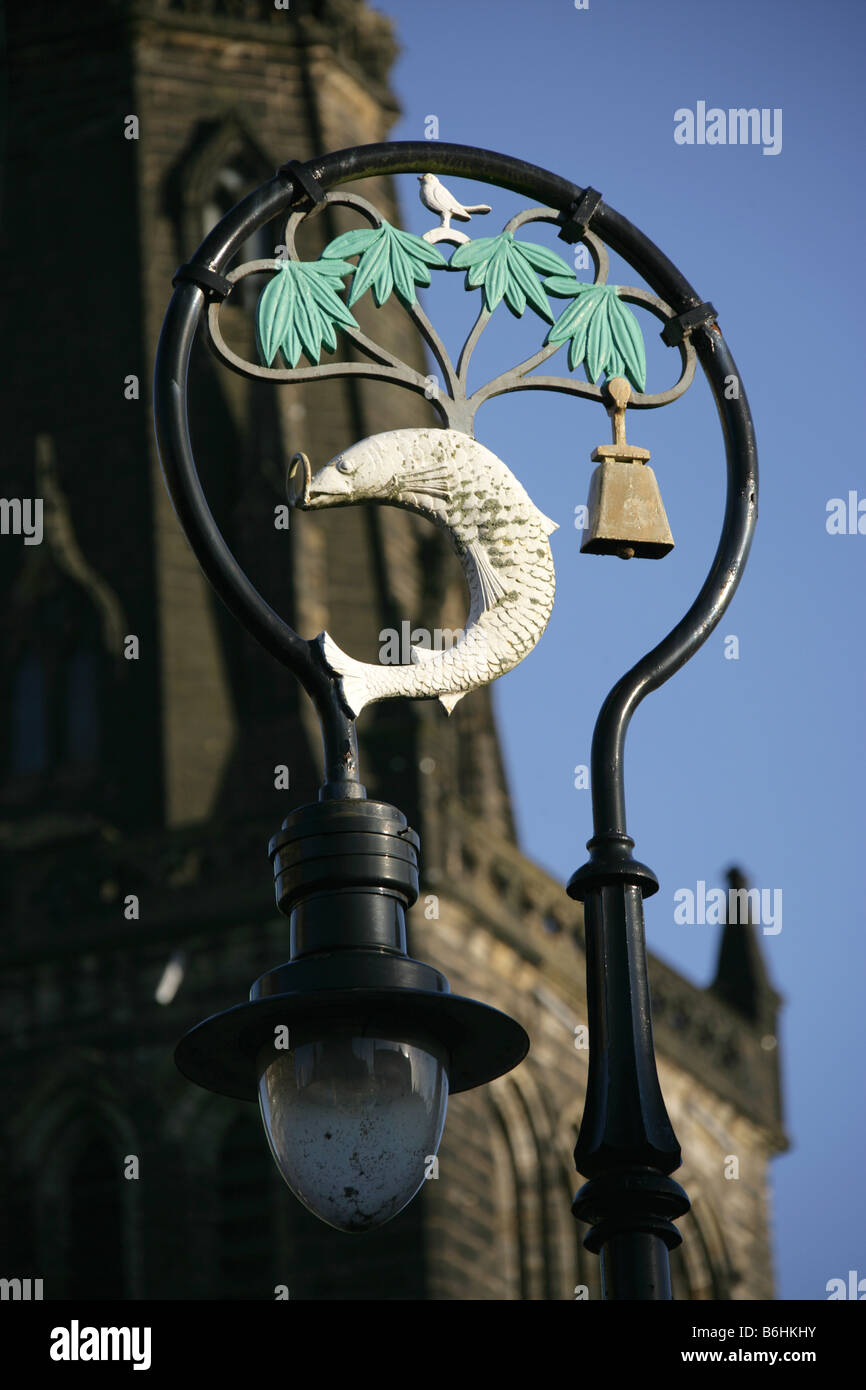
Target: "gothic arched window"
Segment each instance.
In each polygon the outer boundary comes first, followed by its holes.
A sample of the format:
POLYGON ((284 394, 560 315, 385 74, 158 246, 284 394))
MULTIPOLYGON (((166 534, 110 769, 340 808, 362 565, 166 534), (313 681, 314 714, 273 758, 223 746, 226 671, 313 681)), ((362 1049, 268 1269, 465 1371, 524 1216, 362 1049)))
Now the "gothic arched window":
POLYGON ((48 725, 46 699, 46 672, 41 653, 29 647, 21 655, 13 673, 10 704, 9 737, 9 766, 12 773, 29 774, 43 771, 48 760, 48 725))
POLYGON ((98 776, 100 756, 104 745, 106 655, 97 614, 77 586, 62 585, 45 594, 20 613, 12 630, 8 673, 0 676, 0 715, 6 722, 4 768, 7 781, 3 792, 17 803, 49 792, 59 810, 68 797, 74 798, 98 776))
POLYGON ((66 659, 62 697, 64 706, 63 759, 65 763, 79 766, 93 764, 98 759, 100 740, 99 662, 97 653, 92 646, 78 645, 66 659))
MULTIPOLYGON (((223 164, 212 183, 209 195, 202 208, 201 235, 205 236, 240 200, 263 180, 262 171, 252 172, 251 161, 241 158, 223 164)), ((236 254, 233 263, 238 265, 256 259, 274 259, 273 229, 265 225, 251 235, 236 254)), ((261 276, 248 276, 233 292, 228 304, 239 304, 249 312, 253 310, 264 283, 261 276)))

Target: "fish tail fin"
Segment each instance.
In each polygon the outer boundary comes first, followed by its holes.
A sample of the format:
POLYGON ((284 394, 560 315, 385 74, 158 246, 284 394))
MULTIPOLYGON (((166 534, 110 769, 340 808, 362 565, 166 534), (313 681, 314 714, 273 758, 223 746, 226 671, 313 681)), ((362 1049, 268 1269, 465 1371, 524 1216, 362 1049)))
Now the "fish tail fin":
POLYGON ((341 678, 341 692, 343 701, 353 718, 357 717, 373 696, 368 684, 366 666, 362 663, 355 660, 342 651, 327 632, 322 632, 316 639, 321 647, 325 661, 331 671, 341 678))
POLYGON ((454 708, 468 691, 461 691, 451 694, 444 694, 439 696, 439 700, 445 709, 446 713, 450 716, 454 708))

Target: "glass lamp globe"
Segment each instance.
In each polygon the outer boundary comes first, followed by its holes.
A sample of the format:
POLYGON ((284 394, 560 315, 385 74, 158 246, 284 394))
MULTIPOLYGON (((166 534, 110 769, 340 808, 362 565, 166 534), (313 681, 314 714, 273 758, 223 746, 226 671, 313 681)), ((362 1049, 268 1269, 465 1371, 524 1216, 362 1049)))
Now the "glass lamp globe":
POLYGON ((399 1213, 419 1191, 442 1136, 449 1093, 444 1051, 432 1040, 408 1043, 345 1029, 308 1041, 299 1041, 289 1050, 277 1052, 271 1044, 259 1056, 259 1103, 268 1142, 279 1171, 294 1195, 315 1215, 335 1229, 356 1233, 377 1228, 399 1213))

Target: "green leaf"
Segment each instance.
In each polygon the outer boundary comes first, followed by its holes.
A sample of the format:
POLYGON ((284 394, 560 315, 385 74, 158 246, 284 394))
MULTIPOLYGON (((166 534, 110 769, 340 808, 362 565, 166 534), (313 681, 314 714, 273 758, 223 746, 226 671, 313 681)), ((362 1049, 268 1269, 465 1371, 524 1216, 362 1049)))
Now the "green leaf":
POLYGON ((302 350, 313 364, 318 363, 323 345, 331 352, 337 345, 336 327, 358 329, 357 324, 337 292, 342 285, 342 276, 354 268, 334 259, 326 268, 319 262, 312 263, 285 261, 275 262, 275 274, 260 296, 256 318, 257 341, 264 364, 270 367, 279 349, 290 368, 296 366, 302 350))
POLYGON ((450 269, 466 270, 465 289, 483 288, 485 306, 491 313, 503 298, 512 313, 520 318, 528 304, 541 316, 552 323, 553 317, 546 296, 535 275, 542 270, 568 270, 567 265, 554 253, 527 243, 517 242, 511 232, 504 232, 495 237, 481 238, 459 246, 450 261, 450 269))
POLYGON ((434 268, 448 268, 448 263, 438 248, 420 237, 397 228, 392 228, 393 233, 403 250, 414 259, 434 268))
MULTIPOLYGON (((646 376, 645 351, 640 327, 634 316, 618 296, 619 287, 610 285, 589 285, 573 280, 574 301, 563 312, 548 334, 547 341, 554 344, 569 341, 569 366, 572 371, 585 362, 588 379, 594 384, 603 372, 609 380, 612 376, 626 376, 634 388, 643 392, 646 376)), ((545 287, 556 293, 548 280, 545 287)))
POLYGON ((590 318, 605 296, 607 286, 592 286, 576 282, 580 291, 573 303, 565 309, 548 334, 548 342, 563 342, 571 337, 579 330, 585 333, 590 318))
POLYGON ((294 367, 300 357, 302 349, 300 339, 293 320, 288 326, 280 345, 281 350, 288 365, 294 367))
POLYGON ((373 297, 378 308, 388 299, 394 287, 394 270, 390 253, 391 248, 386 245, 384 258, 379 264, 377 272, 372 285, 373 297))
POLYGON ((504 296, 506 305, 515 317, 522 317, 526 307, 527 297, 525 292, 516 279, 513 278, 507 283, 504 296))
POLYGON ((543 317, 553 323, 553 316, 543 290, 534 273, 518 255, 511 260, 511 269, 514 285, 520 288, 528 303, 543 317))
POLYGON ((596 383, 603 370, 604 365, 607 360, 610 343, 610 336, 607 324, 605 297, 599 300, 596 307, 589 320, 586 338, 585 362, 588 378, 592 383, 596 383))
POLYGON ((339 236, 324 249, 321 254, 321 259, 330 261, 363 253, 380 234, 381 228, 368 228, 351 230, 339 236))
POLYGON ((463 269, 475 265, 480 261, 488 261, 493 254, 496 248, 495 244, 500 241, 500 236, 478 238, 457 247, 448 264, 450 269, 463 269))
POLYGON ((570 267, 558 254, 544 247, 532 243, 520 242, 515 241, 514 245, 520 254, 536 271, 555 275, 570 274, 570 267))
POLYGON ((375 231, 374 237, 361 257, 356 269, 348 302, 350 309, 361 296, 373 285, 380 273, 383 264, 388 267, 388 254, 387 233, 384 225, 375 231))
POLYGON ((467 269, 465 283, 465 289, 476 288, 483 285, 487 274, 490 263, 494 258, 492 252, 489 256, 467 269))
POLYGON ((334 324, 329 318, 323 317, 321 321, 322 327, 322 345, 330 352, 335 351, 337 346, 337 336, 334 324))
POLYGON ((269 281, 258 300, 257 323, 260 349, 265 365, 269 366, 287 329, 291 312, 291 301, 290 278, 280 265, 278 273, 269 281))
POLYGON ((492 312, 496 307, 502 298, 508 281, 508 243, 501 243, 496 249, 488 263, 484 279, 484 295, 488 310, 492 312))
POLYGON ((610 306, 612 301, 608 300, 605 306, 606 329, 608 348, 604 364, 604 370, 608 380, 614 377, 622 377, 626 375, 625 361, 613 337, 610 320, 610 306))
POLYGON ((557 274, 544 279, 544 288, 548 293, 558 297, 572 297, 579 293, 582 283, 572 273, 566 276, 557 274))
POLYGON ((347 261, 338 260, 308 263, 318 277, 334 282, 339 282, 342 289, 342 280, 347 274, 354 273, 355 267, 347 261))
POLYGON ((569 346, 569 353, 568 358, 570 370, 574 371, 578 369, 583 359, 586 348, 586 326, 582 330, 571 339, 569 346))
POLYGON ((635 316, 619 296, 609 298, 608 313, 612 338, 623 360, 623 367, 620 372, 625 375, 636 390, 643 392, 646 384, 646 363, 644 343, 640 326, 635 316))
MULTIPOLYGON (((421 238, 393 227, 384 220, 382 225, 367 235, 355 275, 348 302, 351 307, 371 288, 376 305, 381 307, 394 290, 405 306, 409 307, 416 301, 415 284, 430 285, 430 268, 447 269, 447 263, 440 252, 421 238)), ((337 247, 343 239, 339 237, 332 247, 337 247)), ((352 254, 345 247, 344 254, 352 254)))
POLYGON ((318 263, 312 263, 309 267, 311 272, 308 283, 310 291, 317 304, 334 323, 347 328, 356 328, 357 324, 343 301, 339 298, 330 285, 321 276, 320 269, 318 263))
POLYGON ((316 361, 320 355, 323 338, 322 331, 317 332, 317 327, 320 316, 303 277, 299 277, 296 316, 297 332, 304 350, 311 361, 316 361))
MULTIPOLYGON (((404 303, 413 303, 415 296, 411 262, 408 256, 392 255, 391 260, 391 266, 394 290, 404 303)), ((425 266, 424 271, 427 279, 423 282, 429 284, 429 273, 425 266)))

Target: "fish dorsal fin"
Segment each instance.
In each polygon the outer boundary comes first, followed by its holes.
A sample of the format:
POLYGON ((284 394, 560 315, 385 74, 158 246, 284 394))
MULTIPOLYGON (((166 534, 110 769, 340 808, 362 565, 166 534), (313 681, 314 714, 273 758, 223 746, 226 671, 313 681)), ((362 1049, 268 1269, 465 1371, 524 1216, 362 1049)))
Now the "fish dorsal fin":
POLYGON ((485 609, 490 609, 500 600, 506 596, 508 590, 499 575, 482 545, 476 541, 468 543, 467 549, 475 565, 485 609))
POLYGON ((439 696, 440 702, 445 709, 447 714, 450 715, 456 705, 468 691, 462 691, 451 694, 444 694, 439 696))
MULTIPOLYGON (((423 663, 442 655, 442 652, 429 648, 418 646, 411 646, 410 651, 413 664, 423 663)), ((467 691, 462 691, 451 694, 443 694, 438 697, 447 714, 451 714, 455 706, 467 691)))
POLYGON ((550 535, 559 528, 559 523, 555 522, 539 511, 539 517, 540 523, 546 535, 550 535))

